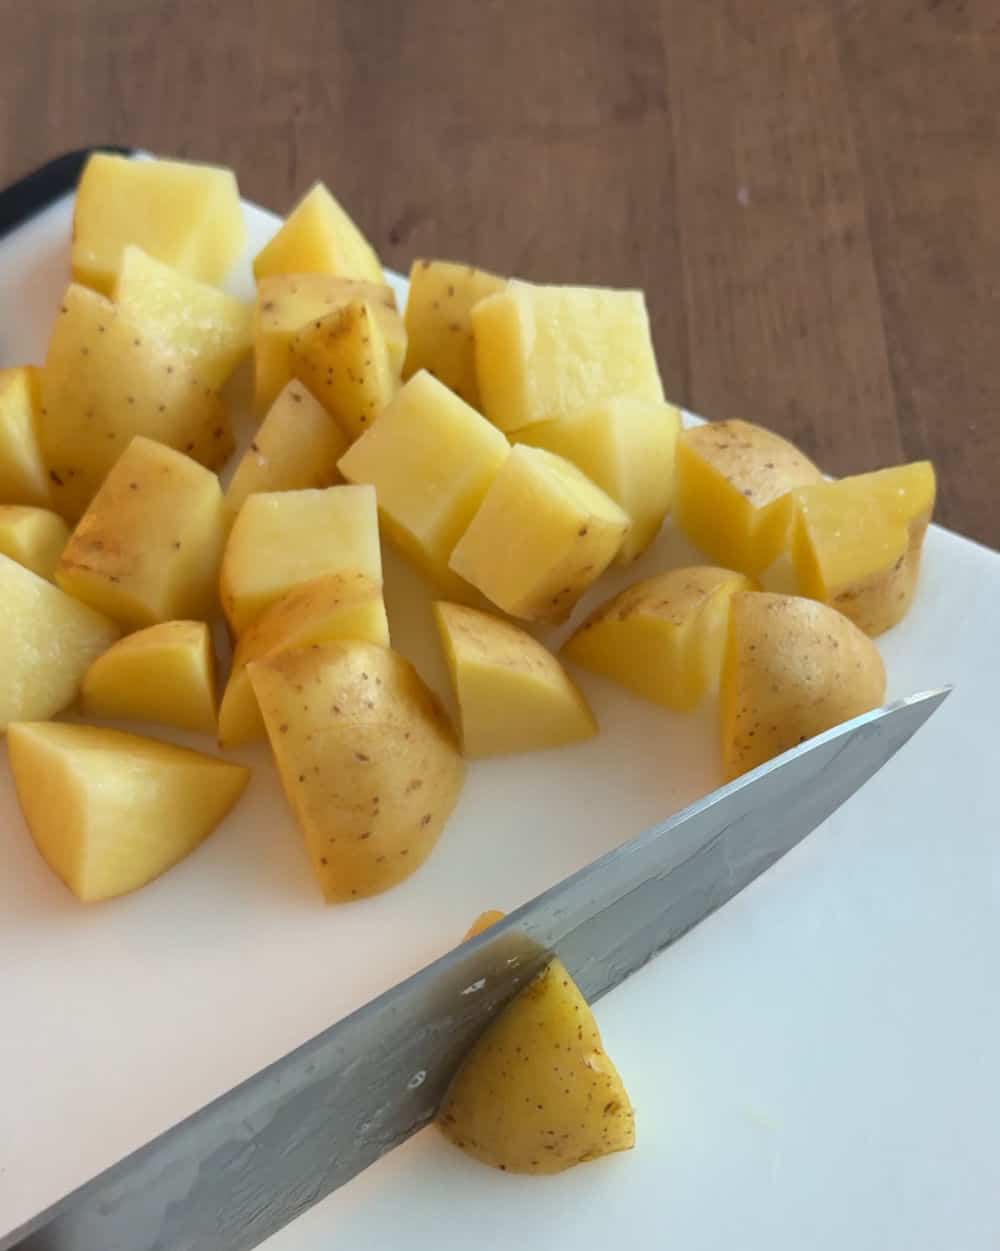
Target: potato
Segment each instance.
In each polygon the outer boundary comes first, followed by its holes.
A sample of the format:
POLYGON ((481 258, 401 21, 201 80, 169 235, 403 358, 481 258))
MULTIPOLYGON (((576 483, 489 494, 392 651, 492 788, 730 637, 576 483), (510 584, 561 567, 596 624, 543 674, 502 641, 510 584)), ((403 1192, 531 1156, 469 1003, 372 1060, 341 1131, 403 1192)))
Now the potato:
POLYGON ((450 559, 450 568, 482 592, 506 613, 531 620, 557 623, 566 619, 580 595, 595 581, 614 558, 631 526, 625 512, 571 463, 542 449, 518 444, 510 452, 450 559))
POLYGON ((510 450, 506 438, 483 417, 425 370, 411 377, 372 425, 340 459, 340 470, 349 481, 375 486, 383 529, 401 551, 443 592, 463 596, 469 590, 448 566, 448 560, 510 450))
POLYGON ((291 347, 294 336, 307 325, 322 319, 353 301, 367 301, 376 312, 394 368, 401 368, 406 347, 406 337, 402 321, 397 312, 393 290, 383 283, 370 283, 323 274, 290 274, 262 278, 258 285, 254 319, 254 351, 255 401, 258 412, 265 413, 294 373, 291 347))
POLYGON ((621 506, 631 519, 631 528, 617 555, 618 563, 630 563, 654 541, 669 509, 673 491, 675 445, 680 429, 680 412, 670 404, 627 397, 616 397, 595 402, 565 417, 516 431, 516 441, 550 450, 572 462, 621 506))
POLYGON ((217 583, 227 524, 221 488, 217 476, 184 454, 140 436, 133 439, 115 464, 71 536, 57 563, 55 578, 60 588, 132 630, 167 621, 191 618, 209 620, 218 614, 217 583))
POLYGON ((344 639, 357 639, 387 647, 391 643, 381 587, 363 574, 352 574, 332 574, 294 588, 258 616, 244 631, 238 642, 219 714, 219 743, 226 748, 266 737, 265 728, 246 669, 247 664, 285 650, 344 639))
POLYGON ((767 568, 784 548, 793 512, 792 488, 822 481, 820 470, 791 443, 772 432, 743 421, 733 420, 705 424, 682 431, 677 443, 673 519, 682 532, 713 561, 755 577, 767 568))
POLYGON ((563 646, 562 653, 569 660, 613 680, 641 696, 678 712, 693 709, 707 692, 717 689, 728 620, 730 600, 734 592, 754 589, 746 576, 718 567, 677 568, 635 583, 599 606, 563 646))
POLYGON ((215 469, 225 463, 234 446, 229 420, 217 394, 203 385, 190 358, 153 337, 104 298, 78 285, 67 290, 49 342, 41 389, 40 440, 53 488, 53 506, 72 522, 82 514, 107 473, 134 435, 142 435, 184 452, 202 464, 215 469))
POLYGON ((24 366, 0 370, 0 499, 7 503, 39 507, 51 507, 51 486, 47 469, 43 461, 39 440, 40 370, 35 367, 24 366))
POLYGON ((250 494, 330 486, 342 481, 337 462, 348 446, 348 440, 335 420, 300 381, 292 380, 280 392, 239 463, 226 493, 227 507, 235 514, 250 494))
POLYGON ((0 731, 12 721, 50 718, 73 702, 89 664, 118 638, 119 630, 115 623, 6 556, 0 554, 0 659, 0 731))
POLYGON ((853 623, 832 608, 801 597, 742 591, 732 596, 720 686, 720 717, 723 766, 728 781, 814 736, 860 714, 880 706, 885 696, 885 669, 877 648, 853 623))
POLYGON ((125 246, 135 243, 151 256, 192 277, 208 283, 217 283, 224 277, 246 245, 246 231, 236 178, 230 169, 179 161, 133 159, 107 153, 94 153, 87 162, 76 190, 71 261, 74 280, 107 294, 112 290, 125 246))
POLYGON ((18 798, 33 840, 45 861, 82 902, 96 902, 138 889, 183 859, 211 833, 240 797, 250 771, 241 766, 152 739, 91 726, 45 722, 17 722, 8 728, 9 758, 18 798))
POLYGON ((80 694, 81 711, 88 716, 148 721, 211 735, 216 733, 215 663, 209 627, 201 621, 170 621, 139 630, 116 643, 94 661, 85 673, 80 694))
POLYGON ((200 380, 214 390, 220 388, 251 345, 253 310, 250 306, 214 287, 198 281, 153 258, 137 246, 129 245, 124 250, 112 298, 125 316, 190 359, 200 380))
POLYGON ((448 1138, 473 1157, 506 1172, 553 1174, 613 1152, 632 1149, 635 1139, 634 1113, 622 1080, 606 1052, 592 1012, 560 960, 554 960, 505 1007, 474 1044, 452 1082, 439 1111, 438 1124, 448 1138))
POLYGON ((254 276, 258 279, 277 274, 322 273, 380 283, 384 281, 381 265, 374 250, 341 206, 322 183, 316 183, 297 205, 271 240, 256 256, 253 263, 254 276))
POLYGON ((220 578, 221 604, 234 634, 238 637, 263 610, 292 590, 327 574, 361 574, 381 588, 382 574, 375 492, 371 486, 347 486, 249 495, 236 518, 225 549, 220 578))
POLYGON ((424 368, 469 404, 478 409, 481 403, 476 375, 471 310, 478 301, 505 288, 505 280, 491 273, 470 266, 442 260, 416 260, 411 267, 405 317, 408 342, 403 376, 406 380, 424 368))
POLYGON ((664 398, 653 349, 643 292, 567 286, 538 286, 512 280, 504 291, 480 301, 472 310, 477 380, 485 414, 501 429, 509 433, 537 422, 560 418, 598 400, 622 394, 656 403, 664 398))
POLYGON ((59 515, 47 509, 16 505, 0 505, 0 551, 46 579, 52 580, 57 560, 69 537, 69 528, 59 515))
POLYGON ((790 543, 799 592, 835 607, 868 634, 878 635, 905 617, 914 597, 919 574, 923 541, 934 506, 935 480, 933 466, 925 461, 802 488, 793 492, 796 514, 790 543))
POLYGON ((345 901, 382 892, 406 878, 427 858, 438 839, 461 789, 464 768, 451 727, 440 706, 408 661, 388 649, 355 640, 329 643, 281 653, 249 664, 248 670, 264 719, 287 798, 302 830, 313 867, 327 902, 345 901))
POLYGON ((467 758, 477 758, 550 748, 579 741, 597 734, 597 726, 586 700, 557 659, 542 644, 517 626, 470 607, 440 602, 434 605, 435 617, 460 713, 463 751, 467 758))
POLYGON ((466 932, 462 941, 467 941, 477 936, 504 918, 505 914, 501 910, 492 909, 481 912, 466 932))

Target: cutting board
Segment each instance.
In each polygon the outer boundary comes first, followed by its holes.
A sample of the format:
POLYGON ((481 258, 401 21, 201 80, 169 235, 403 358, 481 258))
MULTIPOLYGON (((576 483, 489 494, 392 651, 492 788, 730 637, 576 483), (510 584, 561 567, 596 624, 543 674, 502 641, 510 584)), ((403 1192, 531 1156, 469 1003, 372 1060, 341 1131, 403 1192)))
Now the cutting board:
MULTIPOLYGON (((893 697, 951 681, 956 691, 921 734, 840 812, 754 885, 598 1005, 598 1022, 637 1108, 637 1150, 547 1180, 498 1174, 474 1163, 428 1129, 267 1242, 268 1251, 566 1249, 596 1251, 626 1240, 643 1247, 754 1251, 995 1251, 1000 1245, 1000 836, 998 717, 1000 702, 1000 556, 932 527, 918 599, 910 618, 880 640, 893 697)), ((473 765, 459 807, 431 861, 410 881, 381 898, 335 908, 323 906, 263 747, 239 753, 255 770, 240 807, 197 853, 146 890, 102 906, 81 907, 41 863, 22 824, 5 762, 0 768, 0 1234, 455 943, 475 914, 487 907, 510 909, 719 782, 712 707, 691 716, 670 715, 585 674, 581 681, 603 728, 599 739, 569 749, 473 765)), ((68 270, 69 198, 62 199, 0 241, 0 366, 39 360, 68 270)), ((389 555, 386 596, 396 643, 443 692, 444 678, 421 583, 389 555)), ((637 567, 601 581, 598 598, 654 570, 698 559, 668 528, 637 567)), ((274 216, 247 204, 250 248, 229 286, 250 298, 249 258, 277 228, 274 216)))

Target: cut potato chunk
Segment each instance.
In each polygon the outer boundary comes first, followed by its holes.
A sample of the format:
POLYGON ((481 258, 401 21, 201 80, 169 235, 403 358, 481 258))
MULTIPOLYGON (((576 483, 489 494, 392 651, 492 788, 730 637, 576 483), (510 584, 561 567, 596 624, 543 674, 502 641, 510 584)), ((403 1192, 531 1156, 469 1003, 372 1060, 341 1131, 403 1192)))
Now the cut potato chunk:
POLYGON ((462 595, 469 590, 448 566, 449 557, 511 449, 505 437, 494 426, 429 373, 422 371, 409 380, 369 429, 354 444, 340 460, 340 470, 348 480, 375 486, 382 524, 389 537, 412 562, 444 592, 462 595))
POLYGON ((0 500, 6 503, 47 508, 51 503, 51 486, 39 443, 40 373, 36 367, 25 366, 0 370, 0 500))
POLYGON ((406 380, 424 368, 477 410, 481 404, 476 373, 471 310, 481 299, 504 290, 507 282, 496 275, 470 266, 442 260, 416 260, 411 267, 405 317, 408 344, 403 376, 406 380))
POLYGON ((111 293, 126 245, 135 244, 155 258, 192 277, 208 283, 217 283, 224 277, 246 245, 246 231, 236 178, 230 169, 179 161, 133 159, 108 153, 96 153, 89 158, 76 191, 71 261, 74 279, 105 294, 111 293))
POLYGON ((53 506, 71 521, 78 520, 107 473, 134 435, 143 435, 184 452, 213 469, 224 464, 234 446, 229 420, 219 397, 200 380, 190 358, 156 339, 104 298, 81 286, 71 286, 66 293, 50 339, 42 381, 40 437, 53 489, 53 506))
POLYGON ((348 440, 338 424, 300 381, 292 380, 279 394, 238 465, 226 494, 227 505, 235 514, 250 494, 332 486, 342 480, 337 462, 348 446, 348 440))
POLYGON ((313 867, 327 902, 343 901, 382 892, 410 875, 430 854, 459 795, 464 769, 451 726, 435 698, 406 659, 388 649, 357 641, 342 641, 281 653, 247 666, 265 722, 286 795, 303 832, 313 867))
POLYGON ((97 902, 138 889, 183 859, 211 833, 240 797, 250 773, 246 768, 170 744, 109 729, 47 722, 19 722, 8 727, 8 750, 15 787, 31 835, 45 861, 82 902, 97 902))
POLYGON ((553 960, 491 1023, 470 1050, 443 1101, 437 1121, 446 1136, 464 1151, 485 1163, 505 1171, 536 1174, 555 1173, 614 1152, 631 1149, 635 1140, 634 1113, 620 1075, 606 1053, 592 1012, 560 960, 553 960))
POLYGON ((557 623, 566 619, 580 596, 595 581, 614 558, 631 526, 627 514, 570 462, 543 449, 519 445, 511 450, 473 519, 452 553, 450 568, 482 592, 505 612, 530 620, 557 623))
POLYGON ((670 404, 627 397, 616 397, 599 401, 563 418, 517 431, 516 441, 544 448, 571 461, 624 509, 633 523, 616 559, 621 563, 630 563, 653 542, 669 509, 673 493, 675 447, 680 428, 680 412, 670 404))
POLYGON ((925 461, 802 488, 793 492, 796 511, 791 548, 800 593, 832 605, 870 635, 877 635, 899 622, 909 609, 916 591, 924 537, 935 503, 935 476, 932 464, 925 461))
POLYGON ((720 685, 721 740, 724 771, 728 781, 818 734, 882 704, 885 696, 885 668, 876 646, 862 631, 836 610, 806 598, 754 592, 733 594, 720 685))
POLYGON ((84 677, 80 695, 81 711, 88 716, 147 721, 212 735, 216 732, 215 664, 209 627, 201 621, 170 621, 143 629, 121 640, 93 662, 84 677))
POLYGON ((682 431, 677 443, 673 519, 684 534, 714 561, 755 577, 773 563, 785 545, 793 513, 792 488, 822 481, 821 471, 790 442, 761 427, 737 419, 706 424, 682 431))
POLYGON ((113 294, 114 301, 125 315, 189 358, 205 385, 214 389, 220 388, 251 345, 253 311, 252 307, 214 287, 187 276, 150 256, 136 245, 125 247, 113 294))
POLYGON ((0 552, 48 580, 52 580, 57 560, 70 535, 69 528, 59 515, 47 509, 15 505, 0 505, 0 552))
POLYGON ((225 550, 220 581, 222 606, 234 634, 238 636, 263 610, 293 589, 328 574, 361 574, 381 588, 382 574, 375 492, 371 486, 331 486, 331 488, 254 494, 246 499, 235 521, 225 550))
POLYGON ((563 646, 563 655, 581 666, 614 680, 638 695, 675 710, 693 709, 707 692, 717 689, 731 597, 737 591, 753 590, 753 584, 742 574, 716 567, 679 568, 639 581, 599 606, 563 646))
POLYGON ((495 909, 491 909, 480 913, 464 935, 463 941, 467 941, 477 936, 504 918, 504 912, 495 909))
POLYGON ((257 255, 252 264, 256 279, 278 274, 320 273, 381 283, 384 279, 380 262, 374 250, 342 207, 322 183, 316 183, 296 206, 272 239, 257 255))
POLYGON ((190 618, 209 620, 218 614, 217 581, 227 523, 219 478, 186 455, 141 436, 133 439, 112 469, 71 536, 56 566, 56 581, 63 590, 118 621, 128 631, 162 622, 190 618))
POLYGON ((518 627, 489 614, 457 604, 436 603, 435 616, 459 710, 464 754, 471 759, 551 748, 587 739, 597 733, 597 725, 584 697, 557 659, 541 643, 518 627))
POLYGON ((92 661, 119 637, 119 628, 115 623, 6 556, 0 554, 0 631, 3 664, 0 670, 0 729, 5 729, 10 721, 49 718, 74 702, 85 673, 92 661))
POLYGON ((502 430, 510 432, 538 422, 565 416, 595 401, 620 394, 655 402, 664 398, 653 349, 643 292, 567 286, 538 286, 512 280, 504 291, 480 301, 472 310, 477 378, 484 413, 502 430))
POLYGON ((248 664, 286 650, 345 639, 357 639, 385 647, 391 642, 381 587, 363 574, 352 574, 332 574, 293 589, 260 614, 244 631, 238 642, 219 714, 219 743, 227 748, 265 737, 265 728, 246 668, 248 664))

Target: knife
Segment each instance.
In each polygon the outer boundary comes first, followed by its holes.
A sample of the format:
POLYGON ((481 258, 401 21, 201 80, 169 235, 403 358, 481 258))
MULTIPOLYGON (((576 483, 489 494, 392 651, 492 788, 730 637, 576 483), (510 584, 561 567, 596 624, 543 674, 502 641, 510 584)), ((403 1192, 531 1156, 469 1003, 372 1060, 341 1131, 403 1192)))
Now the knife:
POLYGON ((949 693, 947 688, 921 693, 853 719, 792 749, 704 798, 594 862, 198 1111, 0 1240, 0 1251, 248 1251, 432 1120, 465 1051, 498 1011, 555 954, 563 961, 588 1001, 594 1002, 744 888, 828 817, 904 745, 949 693))

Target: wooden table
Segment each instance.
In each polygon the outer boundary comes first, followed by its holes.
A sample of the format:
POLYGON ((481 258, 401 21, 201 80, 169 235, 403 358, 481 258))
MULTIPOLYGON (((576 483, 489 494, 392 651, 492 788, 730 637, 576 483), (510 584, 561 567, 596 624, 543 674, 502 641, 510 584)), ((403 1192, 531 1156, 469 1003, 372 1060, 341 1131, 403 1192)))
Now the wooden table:
POLYGON ((664 380, 670 397, 709 417, 738 416, 767 423, 794 439, 837 474, 931 456, 940 474, 939 520, 1000 548, 1000 3, 996 0, 415 0, 188 0, 0 0, 0 181, 6 182, 62 150, 105 141, 232 164, 246 196, 282 211, 317 178, 325 179, 370 235, 387 264, 404 269, 416 255, 444 255, 533 279, 643 286, 648 293, 664 380))

